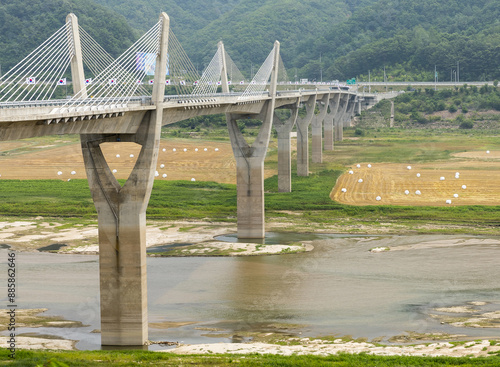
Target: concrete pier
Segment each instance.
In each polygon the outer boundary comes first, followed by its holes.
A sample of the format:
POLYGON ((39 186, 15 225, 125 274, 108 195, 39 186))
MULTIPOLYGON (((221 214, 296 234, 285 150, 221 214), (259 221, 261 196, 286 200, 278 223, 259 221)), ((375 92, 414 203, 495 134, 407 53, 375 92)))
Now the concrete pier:
POLYGON ((349 95, 345 94, 340 96, 339 107, 337 115, 335 117, 334 124, 335 134, 335 138, 334 136, 335 141, 342 141, 343 139, 343 125, 344 117, 346 114, 348 103, 349 95))
POLYGON ((326 115, 324 121, 324 134, 325 138, 324 151, 334 151, 334 122, 337 117, 339 113, 339 108, 340 94, 335 92, 329 100, 329 107, 326 115))
POLYGON ((321 99, 316 101, 319 111, 319 113, 313 117, 311 125, 312 127, 312 163, 322 163, 323 139, 323 123, 329 106, 328 102, 330 97, 329 94, 324 94, 321 99))
POLYGON ((237 232, 238 238, 265 238, 264 191, 264 161, 268 148, 275 107, 277 78, 279 61, 279 42, 276 40, 274 50, 274 60, 269 93, 272 98, 264 103, 259 115, 228 113, 226 115, 227 124, 232 147, 236 162, 237 176, 237 232), (243 120, 249 118, 260 119, 262 123, 257 138, 251 146, 246 141, 237 124, 237 120, 243 120))
POLYGON ((283 122, 275 113, 273 123, 277 132, 278 144, 278 192, 291 192, 291 141, 290 134, 297 120, 299 106, 298 103, 288 106, 290 110, 290 117, 283 122))
POLYGON ((297 121, 297 176, 309 176, 309 147, 308 134, 309 126, 311 122, 313 117, 316 104, 317 95, 310 95, 304 104, 306 109, 306 115, 303 117, 298 116, 297 121))
POLYGON ((152 189, 159 147, 162 122, 164 90, 167 60, 167 53, 169 26, 169 17, 163 12, 160 17, 162 24, 159 54, 156 61, 155 80, 151 102, 157 107, 143 115, 139 128, 135 134, 89 134, 81 133, 81 145, 89 185, 98 215, 100 287, 101 330, 101 344, 112 346, 143 346, 148 340, 146 245, 146 210, 152 189), (111 171, 99 145, 106 142, 135 142, 142 147, 134 168, 122 188, 111 171))

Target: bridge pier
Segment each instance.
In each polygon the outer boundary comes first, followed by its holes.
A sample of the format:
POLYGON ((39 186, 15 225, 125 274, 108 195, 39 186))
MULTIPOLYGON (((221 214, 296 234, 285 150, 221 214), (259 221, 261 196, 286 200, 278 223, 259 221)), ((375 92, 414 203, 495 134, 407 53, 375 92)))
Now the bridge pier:
POLYGON ((163 113, 164 83, 166 72, 169 25, 169 19, 166 13, 162 13, 160 19, 162 26, 156 65, 152 101, 156 106, 155 110, 148 111, 143 117, 135 134, 80 134, 83 157, 90 189, 98 215, 100 292, 101 328, 101 344, 109 346, 144 346, 148 339, 147 280, 146 251, 146 211, 152 189, 159 148, 163 113), (133 142, 142 146, 141 150, 130 176, 122 187, 115 178, 108 165, 99 144, 106 142, 133 142))
POLYGON ((329 108, 326 114, 324 121, 324 130, 325 140, 324 151, 334 151, 334 120, 337 118, 338 114, 340 95, 339 93, 335 93, 332 98, 329 99, 329 108))
POLYGON ((356 95, 350 95, 348 99, 348 104, 345 116, 344 117, 344 124, 343 122, 344 127, 350 127, 352 124, 352 120, 354 116, 354 112, 356 104, 356 95))
POLYGON ((274 111, 274 108, 270 106, 272 102, 267 102, 264 106, 263 111, 259 117, 263 122, 256 140, 251 146, 247 143, 237 124, 237 120, 256 117, 252 115, 235 114, 227 113, 226 117, 232 148, 236 162, 237 178, 237 232, 238 238, 265 238, 264 190, 264 161, 269 143, 274 111))
POLYGON ((309 152, 308 129, 310 124, 313 117, 316 104, 316 95, 311 95, 305 103, 306 112, 305 116, 301 118, 300 115, 297 119, 297 176, 309 176, 309 152))
POLYGON ((90 188, 98 216, 100 288, 101 328, 101 344, 117 346, 137 346, 146 344, 148 335, 147 298, 146 235, 146 210, 153 184, 161 131, 161 112, 159 118, 155 110, 145 115, 137 134, 120 136, 114 135, 81 134, 81 143, 86 171, 90 188), (113 175, 107 163, 100 147, 101 142, 131 141, 143 145, 132 173, 122 188, 113 175))
POLYGON ((322 163, 323 137, 323 122, 325 118, 328 108, 329 94, 327 93, 322 96, 321 100, 316 100, 319 111, 319 114, 314 116, 311 123, 312 127, 312 163, 322 163))
POLYGON ((344 94, 340 96, 339 107, 339 111, 335 117, 334 126, 335 124, 335 141, 342 141, 343 139, 343 123, 346 112, 347 111, 349 95, 348 94, 344 94))
POLYGON ((274 55, 269 92, 271 98, 264 103, 259 115, 252 114, 226 113, 226 119, 231 143, 236 162, 237 176, 237 238, 265 238, 264 191, 264 161, 269 144, 274 114, 276 96, 280 43, 275 40, 274 47, 274 55), (238 119, 259 118, 262 122, 257 138, 250 147, 237 124, 238 119))
POLYGON ((290 106, 290 117, 284 121, 280 120, 278 116, 274 113, 274 121, 273 119, 274 126, 277 132, 278 144, 278 192, 291 192, 291 141, 290 134, 296 122, 299 107, 298 103, 290 106))

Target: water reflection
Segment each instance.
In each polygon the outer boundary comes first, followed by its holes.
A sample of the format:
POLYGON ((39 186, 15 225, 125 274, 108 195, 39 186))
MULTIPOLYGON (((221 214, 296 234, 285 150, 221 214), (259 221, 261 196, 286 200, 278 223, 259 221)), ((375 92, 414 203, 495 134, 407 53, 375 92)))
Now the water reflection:
MULTIPOLYGON (((500 337, 500 328, 478 329, 453 327, 429 316, 434 309, 474 301, 485 301, 490 310, 500 309, 500 297, 498 257, 500 253, 500 239, 495 237, 439 236, 364 236, 314 235, 312 252, 284 256, 148 258, 148 288, 149 318, 151 323, 169 321, 167 328, 150 328, 150 340, 181 341, 187 343, 245 340, 237 332, 246 330, 261 331, 292 328, 294 332, 312 336, 337 334, 371 338, 396 335, 406 331, 458 333, 478 337, 500 337), (370 248, 388 246, 392 251, 371 254, 370 248), (215 338, 205 336, 215 334, 214 328, 226 334, 215 338)), ((36 253, 19 254, 20 303, 23 308, 48 307, 50 313, 88 324, 87 328, 68 331, 44 328, 43 333, 62 333, 81 340, 77 348, 99 349, 99 336, 89 332, 99 328, 98 301, 98 264, 95 256, 36 253)), ((288 233, 281 243, 300 238, 288 233)), ((7 250, 0 250, 0 256, 5 256, 7 250)))

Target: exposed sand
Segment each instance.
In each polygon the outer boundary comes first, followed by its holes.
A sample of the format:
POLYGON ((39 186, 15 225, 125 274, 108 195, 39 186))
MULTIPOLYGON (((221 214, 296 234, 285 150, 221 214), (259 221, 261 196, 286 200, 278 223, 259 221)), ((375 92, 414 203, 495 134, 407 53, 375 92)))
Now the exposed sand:
POLYGON ((379 346, 371 343, 363 342, 344 342, 340 339, 331 342, 327 342, 320 340, 310 340, 306 338, 298 340, 302 343, 298 345, 279 345, 260 343, 250 343, 246 344, 232 343, 199 344, 193 345, 182 345, 172 350, 166 351, 181 354, 220 353, 250 354, 253 353, 265 354, 296 355, 305 355, 305 354, 325 356, 340 353, 363 353, 386 356, 397 355, 434 356, 452 356, 456 357, 465 356, 472 356, 476 357, 485 356, 489 356, 488 352, 496 352, 500 351, 500 345, 491 346, 488 340, 466 342, 460 345, 455 345, 447 342, 443 342, 405 346, 379 346))
MULTIPOLYGON (((147 223, 147 248, 151 247, 174 244, 185 244, 185 247, 178 247, 175 252, 167 256, 244 256, 303 252, 312 250, 313 246, 308 242, 300 244, 262 245, 251 243, 237 243, 218 241, 214 240, 215 237, 236 231, 235 225, 224 223, 185 222, 169 222, 168 224, 162 223, 147 223)), ((10 245, 13 250, 22 251, 36 251, 40 248, 52 244, 66 244, 56 252, 75 254, 95 254, 99 253, 97 224, 58 229, 65 224, 57 223, 47 223, 44 218, 39 218, 29 221, 0 222, 0 241, 10 245)))

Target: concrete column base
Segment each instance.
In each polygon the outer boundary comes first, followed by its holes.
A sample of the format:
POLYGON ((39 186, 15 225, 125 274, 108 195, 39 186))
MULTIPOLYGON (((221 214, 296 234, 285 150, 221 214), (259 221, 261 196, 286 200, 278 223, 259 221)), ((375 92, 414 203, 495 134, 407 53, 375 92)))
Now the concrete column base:
POLYGON ((316 95, 311 95, 305 103, 306 112, 306 116, 302 118, 298 117, 297 120, 297 175, 305 177, 309 175, 309 147, 308 134, 309 126, 313 118, 316 100, 316 95))
POLYGON ((327 113, 329 106, 329 94, 324 94, 321 100, 316 100, 319 111, 317 115, 313 117, 311 125, 312 125, 312 163, 322 163, 323 139, 323 122, 327 113))
POLYGON ((91 192, 98 214, 100 286, 101 329, 101 344, 112 346, 140 346, 145 344, 148 337, 146 242, 146 210, 153 183, 160 138, 161 118, 155 110, 146 114, 139 129, 140 133, 122 136, 112 135, 80 135, 85 166, 91 192), (115 179, 107 163, 100 147, 101 142, 131 141, 143 145, 135 166, 123 188, 115 179))
POLYGON ((318 118, 314 117, 312 124, 312 162, 315 163, 322 163, 323 138, 322 133, 323 135, 323 127, 322 120, 320 123, 318 118))
POLYGON ((238 238, 265 238, 264 193, 264 175, 263 170, 265 157, 269 143, 274 111, 274 104, 269 100, 265 105, 260 115, 226 114, 226 118, 230 137, 237 168, 237 232, 238 238), (263 122, 257 137, 251 147, 246 141, 237 124, 237 120, 249 118, 260 118, 263 122))
POLYGON ((298 104, 290 106, 291 115, 286 121, 281 121, 275 113, 273 123, 277 132, 278 140, 278 192, 291 192, 292 183, 291 182, 291 141, 290 134, 295 124, 298 113, 298 104))

